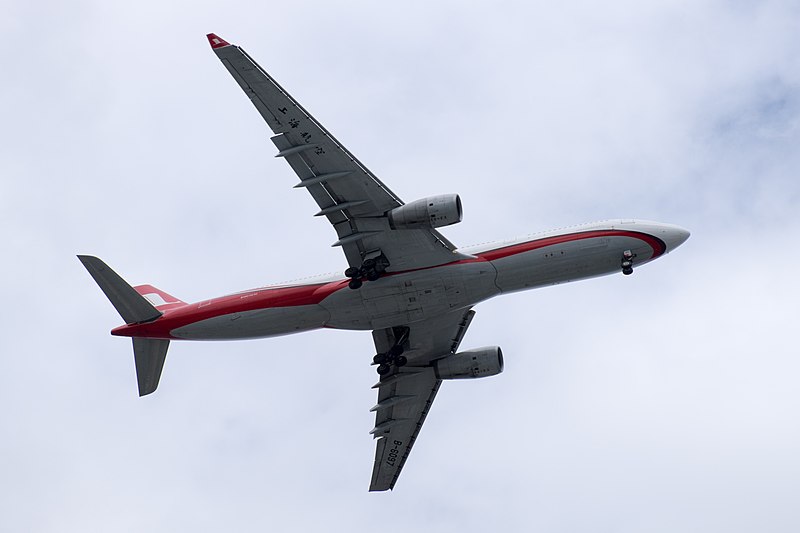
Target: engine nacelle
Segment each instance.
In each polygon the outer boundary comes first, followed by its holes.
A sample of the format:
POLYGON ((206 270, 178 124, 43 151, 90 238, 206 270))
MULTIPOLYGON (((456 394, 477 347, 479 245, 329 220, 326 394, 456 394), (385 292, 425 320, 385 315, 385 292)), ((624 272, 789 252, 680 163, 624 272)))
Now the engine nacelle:
POLYGON ((491 376, 502 372, 504 365, 502 351, 498 346, 491 346, 460 352, 435 361, 434 368, 437 378, 442 379, 467 379, 491 376))
POLYGON ((391 229, 435 228, 454 224, 462 221, 462 208, 460 197, 456 194, 446 194, 420 199, 392 210, 387 214, 391 229))

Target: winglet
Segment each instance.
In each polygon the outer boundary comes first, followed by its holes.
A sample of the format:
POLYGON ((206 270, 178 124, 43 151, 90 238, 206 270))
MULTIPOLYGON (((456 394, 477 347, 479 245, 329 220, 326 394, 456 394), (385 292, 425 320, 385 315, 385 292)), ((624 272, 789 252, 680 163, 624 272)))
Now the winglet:
POLYGON ((208 33, 207 37, 212 49, 222 48, 223 47, 230 46, 230 43, 229 43, 220 37, 213 33, 208 33))

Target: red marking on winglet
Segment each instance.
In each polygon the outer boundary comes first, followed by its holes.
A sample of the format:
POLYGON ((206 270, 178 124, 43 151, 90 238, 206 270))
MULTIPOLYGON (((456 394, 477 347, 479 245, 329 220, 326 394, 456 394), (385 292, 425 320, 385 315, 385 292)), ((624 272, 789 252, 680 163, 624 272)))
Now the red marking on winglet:
POLYGON ((229 43, 220 37, 213 33, 209 33, 211 34, 207 34, 207 37, 212 49, 215 49, 231 45, 229 43))

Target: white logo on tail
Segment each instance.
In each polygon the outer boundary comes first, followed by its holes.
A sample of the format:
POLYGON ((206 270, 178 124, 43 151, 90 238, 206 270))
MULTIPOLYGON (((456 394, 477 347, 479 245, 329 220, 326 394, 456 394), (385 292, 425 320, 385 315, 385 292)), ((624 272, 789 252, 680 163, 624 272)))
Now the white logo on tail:
POLYGON ((142 296, 146 299, 155 307, 159 307, 164 305, 168 305, 172 303, 179 303, 177 302, 169 302, 165 301, 161 295, 156 293, 150 293, 142 296))

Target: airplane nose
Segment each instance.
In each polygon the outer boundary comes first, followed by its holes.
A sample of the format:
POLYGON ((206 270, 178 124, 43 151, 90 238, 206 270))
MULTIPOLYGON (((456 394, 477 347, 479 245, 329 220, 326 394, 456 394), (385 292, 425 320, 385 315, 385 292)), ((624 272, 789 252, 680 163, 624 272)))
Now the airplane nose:
POLYGON ((663 239, 667 247, 667 252, 669 252, 681 245, 689 238, 690 232, 687 230, 678 226, 671 226, 665 230, 663 239))

